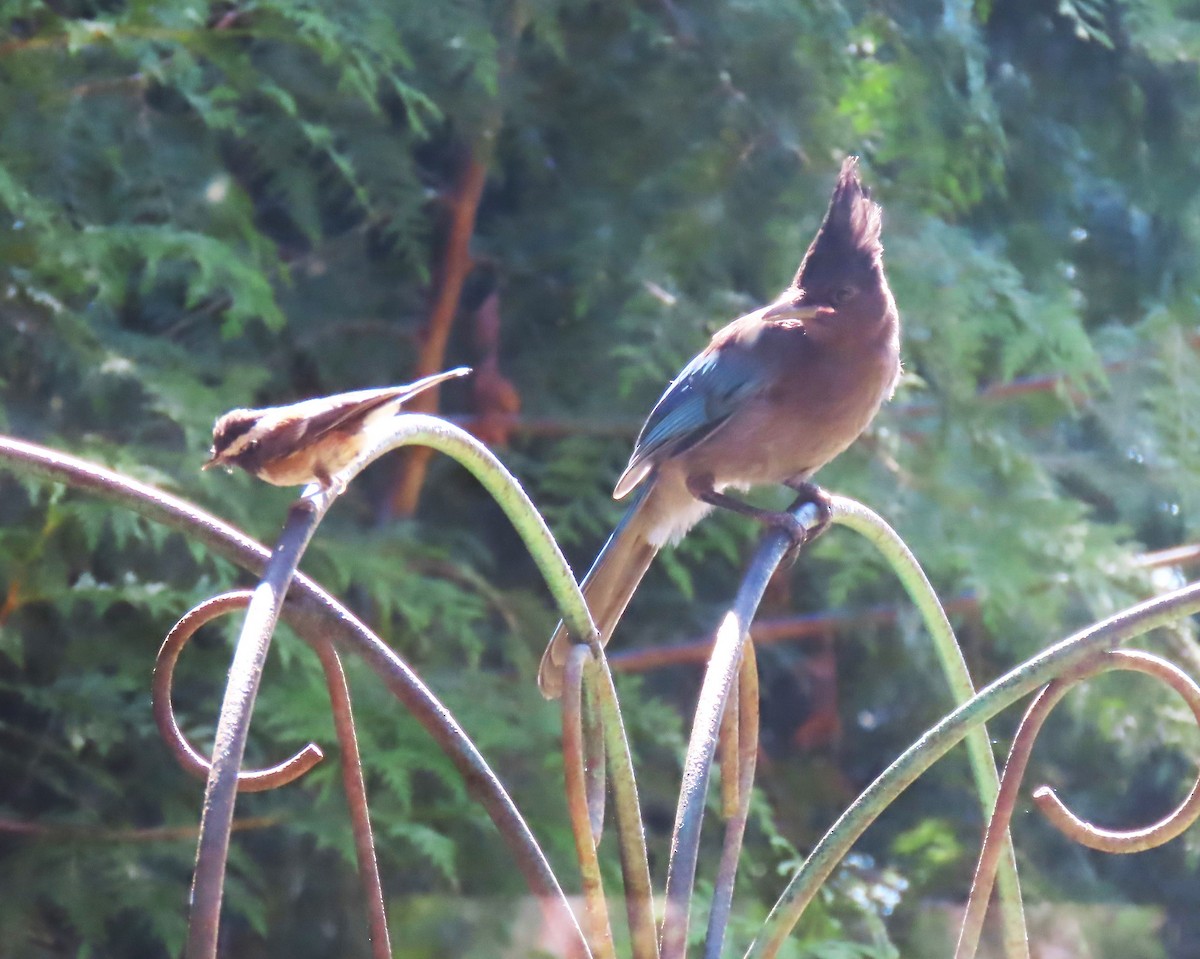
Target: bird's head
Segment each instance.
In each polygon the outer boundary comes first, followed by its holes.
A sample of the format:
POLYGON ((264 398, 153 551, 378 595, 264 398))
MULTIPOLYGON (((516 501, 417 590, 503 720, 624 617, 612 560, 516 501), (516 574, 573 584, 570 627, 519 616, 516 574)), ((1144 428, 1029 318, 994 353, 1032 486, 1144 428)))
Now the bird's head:
POLYGON ((261 411, 246 409, 235 409, 223 415, 216 421, 213 431, 213 440, 209 459, 200 467, 205 470, 218 465, 232 465, 237 462, 237 457, 248 449, 252 439, 249 434, 261 417, 261 411))
POLYGON ((881 209, 858 178, 857 157, 848 157, 844 162, 825 217, 800 266, 791 286, 765 310, 764 318, 769 320, 794 319, 802 321, 819 337, 824 332, 861 332, 863 328, 879 324, 896 311, 883 271, 881 233, 881 209))

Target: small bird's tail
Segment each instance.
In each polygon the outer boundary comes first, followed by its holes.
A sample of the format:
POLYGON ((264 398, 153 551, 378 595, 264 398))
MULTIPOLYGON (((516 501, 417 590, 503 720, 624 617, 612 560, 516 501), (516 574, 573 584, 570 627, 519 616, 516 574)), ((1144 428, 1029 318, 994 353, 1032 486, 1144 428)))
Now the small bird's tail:
POLYGON ((430 388, 438 385, 448 380, 468 375, 473 371, 468 367, 460 367, 423 377, 403 387, 398 388, 401 394, 398 398, 403 402, 430 388))
MULTIPOLYGON (((607 643, 616 625, 659 548, 646 539, 658 507, 655 501, 655 483, 649 482, 637 491, 631 505, 603 548, 581 585, 582 590, 603 645, 607 643)), ((563 674, 572 643, 564 624, 560 622, 553 635, 542 658, 538 676, 539 689, 547 699, 557 699, 562 695, 563 674)))

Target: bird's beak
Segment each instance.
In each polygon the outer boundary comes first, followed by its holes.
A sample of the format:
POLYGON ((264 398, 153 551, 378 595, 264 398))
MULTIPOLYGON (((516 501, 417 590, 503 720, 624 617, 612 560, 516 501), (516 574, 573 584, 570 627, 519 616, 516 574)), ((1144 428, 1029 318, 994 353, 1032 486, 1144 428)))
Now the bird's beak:
POLYGON ((214 451, 207 461, 202 464, 201 469, 203 471, 207 470, 215 466, 219 465, 218 456, 214 451))
POLYGON ((795 320, 802 321, 814 319, 820 316, 833 312, 830 307, 808 301, 804 291, 792 288, 782 294, 771 304, 765 308, 762 314, 762 319, 770 321, 777 320, 795 320))

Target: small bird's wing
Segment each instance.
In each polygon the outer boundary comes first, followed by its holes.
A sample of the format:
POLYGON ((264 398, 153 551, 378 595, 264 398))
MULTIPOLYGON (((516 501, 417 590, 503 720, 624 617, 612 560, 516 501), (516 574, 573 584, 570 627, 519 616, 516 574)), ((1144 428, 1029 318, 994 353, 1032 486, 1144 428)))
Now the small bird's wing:
POLYGON ((313 436, 318 436, 366 416, 373 411, 396 400, 407 391, 403 387, 366 391, 357 391, 345 394, 344 400, 309 418, 307 433, 313 436))
POLYGON ((458 368, 426 377, 407 385, 347 392, 338 397, 319 398, 294 405, 295 419, 304 421, 295 426, 295 434, 288 436, 291 441, 298 443, 305 438, 318 437, 349 423, 364 418, 374 411, 393 402, 403 402, 431 387, 450 379, 469 374, 470 368, 458 368), (311 412, 305 408, 311 406, 311 412))
POLYGON ((693 359, 676 378, 655 406, 640 433, 628 466, 616 485, 613 498, 620 499, 641 482, 657 463, 688 450, 709 436, 730 418, 745 400, 763 389, 764 383, 759 362, 749 351, 714 344, 693 359))

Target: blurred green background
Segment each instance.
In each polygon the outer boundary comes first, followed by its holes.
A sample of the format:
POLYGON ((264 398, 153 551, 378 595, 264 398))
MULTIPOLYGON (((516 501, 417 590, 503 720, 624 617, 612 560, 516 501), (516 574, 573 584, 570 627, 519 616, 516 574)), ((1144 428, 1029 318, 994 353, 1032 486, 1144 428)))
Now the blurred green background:
MULTIPOLYGON (((1200 279, 1200 5, 1174 1, 844 2, 837 0, 298 0, 197 4, 159 0, 0 0, 0 427, 13 435, 76 453, 191 499, 269 543, 292 495, 239 475, 200 472, 214 418, 227 409, 410 380, 421 367, 472 364, 481 372, 442 391, 442 407, 491 441, 546 514, 576 569, 585 569, 620 512, 609 496, 640 422, 674 372, 726 322, 787 284, 821 216, 841 157, 854 152, 885 211, 886 262, 905 325, 905 381, 868 436, 819 476, 826 486, 870 503, 906 537, 955 614, 973 670, 984 681, 1093 619, 1182 581, 1188 570, 1142 558, 1197 539, 1200 395, 1196 313, 1200 279)), ((176 768, 153 730, 148 701, 152 656, 167 628, 193 603, 245 577, 182 540, 87 496, 3 474, 0 492, 0 957, 178 955, 195 841, 152 831, 197 823, 202 788, 176 768)), ((396 456, 365 473, 324 525, 303 566, 367 618, 450 706, 510 787, 570 890, 578 887, 561 791, 557 712, 536 694, 535 665, 555 618, 534 569, 500 513, 463 471, 436 457, 424 476, 396 456)), ((857 791, 950 706, 923 635, 889 572, 853 534, 834 531, 771 587, 766 620, 883 608, 895 616, 846 619, 763 649, 764 748, 730 955, 743 949, 795 863, 857 791)), ((528 955, 511 921, 522 886, 496 834, 439 751, 372 678, 350 664, 397 957, 528 955)), ((982 822, 957 752, 913 788, 866 837, 794 938, 792 956, 942 955, 944 915, 965 897, 982 822)), ((237 814, 272 822, 236 835, 227 885, 225 947, 232 956, 366 956, 364 922, 338 774, 329 762, 295 787, 240 799, 237 814)), ((1177 701, 1145 680, 1110 677, 1074 694, 1047 727, 1030 775, 1062 787, 1077 811, 1113 825, 1138 825, 1165 812, 1186 790, 1200 749, 1177 701)), ((1029 900, 1050 916, 1109 916, 1112 925, 1070 954, 1128 958, 1200 956, 1195 838, 1138 856, 1106 857, 1067 844, 1022 806, 1014 826, 1029 900)), ((700 638, 728 597, 757 530, 737 517, 713 516, 653 568, 618 634, 613 654, 700 638)), ((629 671, 621 680, 659 886, 698 667, 629 671)), ((286 634, 276 644, 251 732, 250 762, 280 759, 306 740, 334 741, 318 665, 307 649, 286 634)), ((210 736, 229 654, 229 630, 211 629, 183 657, 176 701, 188 734, 210 736)), ((1200 661, 1183 629, 1154 641, 1186 665, 1200 661)), ((709 828, 700 876, 711 875, 719 830, 709 828)), ((1003 716, 993 730, 1002 751, 1016 718, 1003 716)))

